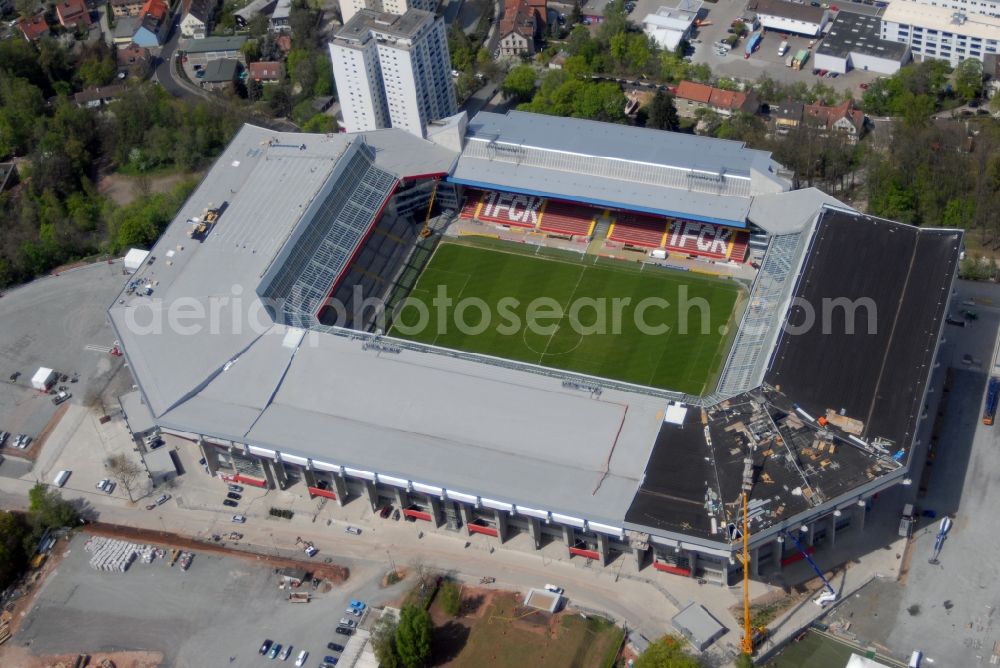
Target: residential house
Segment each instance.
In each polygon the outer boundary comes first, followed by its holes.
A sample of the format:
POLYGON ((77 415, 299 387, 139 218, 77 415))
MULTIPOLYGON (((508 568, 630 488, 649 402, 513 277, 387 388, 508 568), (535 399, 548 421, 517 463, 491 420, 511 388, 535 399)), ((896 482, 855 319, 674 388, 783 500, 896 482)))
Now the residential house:
POLYGON ((642 29, 648 35, 662 48, 671 51, 677 48, 682 41, 690 38, 692 29, 703 4, 700 0, 680 0, 675 7, 661 6, 655 13, 647 15, 642 22, 642 29))
POLYGON ((738 112, 756 114, 760 106, 758 97, 754 91, 742 92, 724 90, 707 85, 689 81, 681 81, 675 92, 676 106, 679 116, 693 117, 698 109, 705 108, 724 116, 728 116, 738 112))
POLYGON ((184 0, 182 4, 182 15, 180 26, 182 36, 187 38, 200 39, 207 37, 210 31, 214 12, 215 4, 214 0, 184 0))
POLYGON ((118 47, 126 47, 134 43, 133 38, 140 26, 140 18, 136 16, 126 16, 117 20, 112 33, 113 44, 118 47))
POLYGON ((505 5, 504 16, 500 23, 500 38, 499 43, 500 55, 505 57, 532 56, 535 52, 535 37, 537 28, 536 15, 528 0, 507 0, 505 5))
POLYGON ((286 33, 291 32, 290 20, 291 4, 291 0, 278 0, 276 5, 271 15, 269 23, 269 31, 277 33, 286 33))
POLYGON ((78 106, 88 108, 98 108, 107 104, 123 94, 125 90, 124 86, 117 84, 100 87, 91 87, 74 94, 74 100, 78 106))
POLYGON ((238 28, 242 29, 247 27, 251 20, 260 14, 269 14, 273 9, 277 0, 253 0, 250 4, 234 12, 235 23, 238 28))
POLYGON ((288 54, 292 48, 290 35, 286 34, 279 34, 276 38, 275 42, 279 49, 283 54, 288 54))
POLYGON ((45 18, 44 12, 43 12, 29 18, 20 18, 18 21, 18 26, 26 40, 30 42, 34 42, 43 37, 51 36, 51 30, 45 18))
POLYGON ((203 68, 204 75, 198 78, 202 88, 209 90, 225 90, 231 88, 235 81, 239 64, 239 61, 232 59, 220 59, 211 61, 203 68))
POLYGON ((130 42, 128 45, 117 48, 116 53, 116 63, 119 70, 127 69, 134 73, 147 70, 151 56, 149 50, 130 42))
POLYGON ((842 133, 847 137, 851 143, 855 143, 863 133, 865 128, 865 118, 863 112, 854 108, 853 100, 848 100, 836 106, 826 106, 819 104, 804 105, 804 112, 803 121, 810 125, 831 133, 835 132, 842 133))
POLYGON ((784 102, 770 106, 770 114, 775 130, 779 134, 786 134, 791 130, 800 126, 803 120, 804 106, 802 102, 787 100, 784 102))
POLYGON ((537 31, 541 34, 545 33, 548 27, 547 0, 526 0, 534 15, 537 31))
POLYGON ((566 50, 561 50, 548 62, 548 69, 562 69, 571 55, 566 50))
POLYGON ((169 7, 165 0, 146 0, 140 13, 140 19, 139 26, 133 36, 133 40, 137 45, 149 48, 154 48, 162 45, 170 26, 169 7))
POLYGON ((249 74, 249 78, 262 84, 277 83, 284 79, 284 70, 281 62, 273 61, 262 61, 252 63, 248 66, 249 74))
POLYGON ((64 28, 71 29, 75 29, 78 25, 89 26, 91 23, 90 15, 85 0, 60 0, 55 6, 56 15, 60 23, 64 28))
POLYGON ((144 4, 143 0, 110 0, 113 15, 117 18, 130 17, 135 17, 140 15, 144 4))
POLYGON ((225 37, 209 37, 189 42, 186 47, 185 53, 191 65, 205 65, 214 60, 226 59, 237 60, 245 64, 245 57, 241 49, 248 39, 244 36, 227 36, 225 37))

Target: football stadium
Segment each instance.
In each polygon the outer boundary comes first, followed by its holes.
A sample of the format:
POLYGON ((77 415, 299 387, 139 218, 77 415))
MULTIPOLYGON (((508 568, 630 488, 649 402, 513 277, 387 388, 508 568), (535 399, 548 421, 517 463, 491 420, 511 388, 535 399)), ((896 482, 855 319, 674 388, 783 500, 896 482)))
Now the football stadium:
POLYGON ((604 565, 629 557, 638 567, 728 585, 740 567, 742 499, 746 491, 753 573, 771 572, 833 544, 839 534, 863 531, 865 514, 883 490, 903 482, 929 427, 923 409, 958 267, 961 231, 917 228, 864 215, 814 188, 794 189, 789 174, 766 153, 737 142, 581 120, 512 112, 458 116, 433 124, 424 140, 397 129, 334 135, 282 133, 248 125, 240 130, 110 307, 109 316, 138 387, 120 401, 135 436, 157 430, 190 440, 212 473, 225 480, 378 508, 394 503, 409 520, 499 541, 526 534, 537 549, 556 540, 571 556, 604 565))

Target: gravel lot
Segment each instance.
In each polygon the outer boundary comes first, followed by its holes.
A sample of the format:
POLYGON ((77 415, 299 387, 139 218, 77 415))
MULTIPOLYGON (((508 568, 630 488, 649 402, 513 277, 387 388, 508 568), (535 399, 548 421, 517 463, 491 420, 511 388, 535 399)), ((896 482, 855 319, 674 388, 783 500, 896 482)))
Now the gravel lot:
POLYGON ((89 567, 90 554, 84 550, 86 536, 75 537, 68 554, 44 586, 13 642, 42 654, 84 651, 143 650, 164 652, 164 665, 197 667, 230 664, 242 666, 270 665, 256 653, 265 637, 295 648, 292 659, 302 648, 311 652, 307 666, 317 666, 326 652, 325 644, 336 638, 333 627, 351 598, 378 591, 376 582, 346 584, 316 595, 309 604, 287 604, 271 570, 246 559, 197 553, 187 573, 160 560, 149 564, 135 562, 125 574, 102 573, 89 567))

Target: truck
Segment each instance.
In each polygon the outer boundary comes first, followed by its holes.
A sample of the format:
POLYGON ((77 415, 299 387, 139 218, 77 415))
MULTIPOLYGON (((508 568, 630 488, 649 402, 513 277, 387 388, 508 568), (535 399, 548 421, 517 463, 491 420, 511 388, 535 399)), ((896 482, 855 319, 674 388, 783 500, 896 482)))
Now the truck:
POLYGON ((914 522, 914 506, 910 502, 904 505, 898 530, 898 534, 900 537, 909 538, 911 535, 914 522))
POLYGON ((757 31, 748 38, 745 49, 745 59, 749 59, 752 54, 760 45, 762 38, 762 31, 757 31))
POLYGON ((995 415, 1000 394, 1000 378, 995 377, 991 377, 988 385, 985 402, 983 416, 983 425, 993 425, 995 415))
POLYGON ((795 70, 801 70, 805 63, 808 59, 809 55, 809 51, 806 49, 800 49, 796 54, 791 67, 795 70))

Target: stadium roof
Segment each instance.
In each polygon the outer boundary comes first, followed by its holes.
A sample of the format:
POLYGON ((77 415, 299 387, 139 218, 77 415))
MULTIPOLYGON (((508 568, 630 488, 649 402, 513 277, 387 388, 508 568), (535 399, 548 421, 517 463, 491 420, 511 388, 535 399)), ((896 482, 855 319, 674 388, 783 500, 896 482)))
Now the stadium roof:
POLYGON ((641 487, 626 517, 629 528, 653 527, 665 533, 727 544, 726 525, 738 516, 744 461, 750 443, 756 443, 750 512, 754 541, 765 541, 796 516, 827 504, 843 503, 843 496, 905 472, 903 465, 913 442, 957 264, 962 231, 921 229, 834 208, 824 209, 815 229, 811 251, 800 275, 784 332, 775 349, 763 387, 726 400, 707 410, 707 425, 691 410, 682 426, 663 423, 641 487), (872 306, 876 325, 869 334, 867 306, 860 309, 852 331, 840 307, 822 322, 823 304, 842 298, 872 306), (817 318, 812 327, 800 333, 804 304, 812 304, 817 318))
POLYGON ((590 204, 743 227, 753 194, 787 192, 791 184, 777 173, 780 167, 767 152, 748 149, 741 143, 579 119, 563 118, 520 112, 501 114, 481 112, 470 121, 466 146, 450 179, 454 182, 487 189, 494 188, 535 195, 571 199, 590 204))

